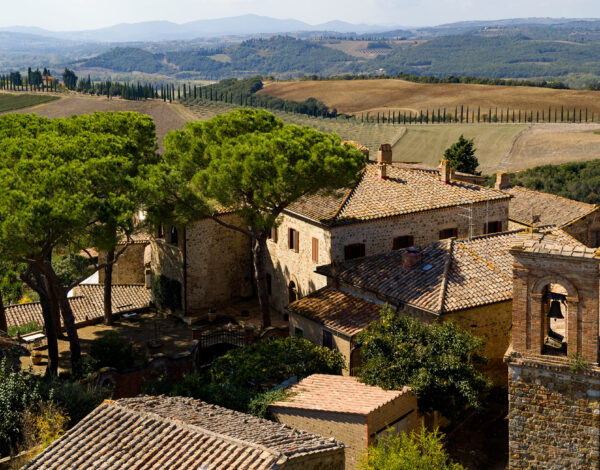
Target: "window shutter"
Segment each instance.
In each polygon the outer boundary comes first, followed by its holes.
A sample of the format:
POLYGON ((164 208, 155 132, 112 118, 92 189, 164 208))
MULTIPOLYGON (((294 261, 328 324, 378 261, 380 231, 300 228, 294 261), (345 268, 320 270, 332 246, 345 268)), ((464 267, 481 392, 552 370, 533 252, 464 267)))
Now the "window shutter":
POLYGON ((297 254, 299 251, 299 232, 296 230, 295 229, 293 234, 294 236, 294 250, 297 254))
POLYGON ((271 240, 275 243, 277 243, 278 239, 278 231, 276 227, 273 227, 271 230, 271 240))
POLYGON ((289 249, 293 249, 294 247, 294 233, 295 231, 293 229, 289 228, 288 231, 288 247, 289 249))
POLYGON ((318 253, 319 248, 318 239, 317 239, 313 237, 312 240, 312 260, 317 263, 318 263, 319 260, 318 253))

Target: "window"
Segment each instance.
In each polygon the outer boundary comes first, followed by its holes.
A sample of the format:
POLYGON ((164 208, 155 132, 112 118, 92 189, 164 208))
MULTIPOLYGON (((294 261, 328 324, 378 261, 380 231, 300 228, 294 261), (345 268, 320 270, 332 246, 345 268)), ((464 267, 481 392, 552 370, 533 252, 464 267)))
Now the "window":
POLYGON ((492 221, 494 222, 489 222, 486 224, 484 224, 484 233, 486 234, 497 233, 502 231, 502 222, 500 221, 492 221))
POLYGON ((393 250, 396 250, 406 248, 413 246, 414 246, 414 240, 412 236, 401 236, 393 239, 393 250))
POLYGON ((268 273, 266 273, 266 278, 267 292, 270 297, 272 294, 272 278, 270 274, 268 273))
POLYGON ((297 289, 295 284, 294 281, 290 281, 290 282, 288 286, 288 303, 292 303, 296 301, 298 297, 297 294, 297 289))
POLYGON ((332 333, 328 331, 324 330, 323 331, 323 340, 322 344, 323 346, 328 348, 333 349, 333 340, 332 333))
POLYGON ((439 239, 441 240, 454 237, 457 237, 457 228, 448 228, 450 229, 445 229, 440 231, 439 234, 439 239))
POLYGON ((344 248, 344 256, 345 260, 349 260, 365 256, 365 244, 357 244, 346 245, 344 248))
POLYGON ((319 249, 319 244, 317 239, 313 237, 312 240, 312 261, 316 263, 318 263, 319 259, 318 253, 319 249))
POLYGON ((272 241, 273 243, 277 243, 278 239, 278 232, 276 227, 273 227, 270 231, 268 237, 268 239, 272 241))
POLYGON ((592 247, 595 248, 600 248, 600 230, 594 230, 593 232, 592 230, 591 239, 592 247))
POLYGON ((288 245, 289 249, 295 251, 297 254, 299 251, 299 232, 296 230, 292 228, 291 227, 288 231, 288 245))
POLYGON ((173 244, 174 245, 178 245, 178 232, 176 227, 172 226, 170 230, 169 243, 173 244))
POLYGON ((157 230, 156 238, 164 238, 164 228, 163 224, 160 224, 157 230))
POLYGON ((298 337, 304 337, 302 328, 296 327, 294 329, 294 335, 298 337))

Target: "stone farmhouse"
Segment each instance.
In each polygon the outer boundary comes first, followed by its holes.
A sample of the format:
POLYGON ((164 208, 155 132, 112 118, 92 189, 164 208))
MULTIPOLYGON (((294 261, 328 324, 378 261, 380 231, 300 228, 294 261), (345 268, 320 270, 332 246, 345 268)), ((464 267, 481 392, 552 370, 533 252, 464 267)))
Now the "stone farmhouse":
POLYGON ((368 446, 374 444, 379 436, 389 432, 409 432, 419 427, 416 397, 407 386, 402 390, 385 390, 381 388, 360 383, 356 378, 331 375, 315 374, 304 379, 289 389, 290 395, 285 401, 275 402, 269 406, 269 411, 275 420, 288 426, 324 436, 330 436, 345 443, 345 466, 347 470, 355 469, 368 446))
POLYGON ((140 396, 112 401, 106 401, 24 467, 24 469, 101 468, 108 470, 134 469, 165 470, 195 469, 318 470, 325 469, 340 470, 344 468, 344 446, 334 439, 296 430, 287 426, 188 398, 140 396))
MULTIPOLYGON (((356 185, 330 196, 316 195, 297 202, 284 211, 268 242, 267 281, 271 307, 275 312, 282 313, 288 304, 326 285, 326 279, 315 272, 317 266, 391 251, 453 237, 463 238, 508 230, 509 194, 459 180, 449 166, 444 163, 439 171, 406 168, 392 164, 391 146, 383 143, 378 153, 377 162, 368 162, 356 185)), ((252 268, 250 242, 244 235, 221 226, 209 219, 196 221, 184 228, 167 226, 151 240, 151 272, 153 276, 162 275, 180 283, 182 291, 182 315, 190 321, 207 310, 253 294, 252 268)), ((236 214, 224 212, 218 216, 225 221, 235 221, 236 214)))

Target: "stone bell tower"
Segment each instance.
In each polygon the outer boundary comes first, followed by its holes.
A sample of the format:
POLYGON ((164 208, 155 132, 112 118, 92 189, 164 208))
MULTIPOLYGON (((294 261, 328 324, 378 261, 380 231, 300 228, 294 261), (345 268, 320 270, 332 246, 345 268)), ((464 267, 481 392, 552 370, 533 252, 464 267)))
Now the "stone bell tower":
POLYGON ((508 366, 509 406, 509 469, 573 468, 600 469, 600 386, 599 349, 600 253, 575 242, 571 245, 558 245, 529 240, 510 248, 513 259, 513 311, 512 344, 504 359, 508 366))

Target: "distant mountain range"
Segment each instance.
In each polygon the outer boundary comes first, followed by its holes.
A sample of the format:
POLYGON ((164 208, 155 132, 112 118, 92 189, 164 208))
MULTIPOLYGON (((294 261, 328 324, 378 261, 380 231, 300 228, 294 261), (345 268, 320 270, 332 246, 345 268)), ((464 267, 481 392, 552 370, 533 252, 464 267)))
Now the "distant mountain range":
POLYGON ((97 42, 121 42, 187 40, 199 38, 261 34, 268 34, 307 31, 323 31, 345 33, 358 33, 379 32, 394 29, 401 29, 396 25, 381 25, 353 24, 340 21, 333 21, 316 25, 312 25, 295 19, 278 19, 256 15, 245 15, 241 16, 217 19, 200 20, 182 24, 178 24, 167 21, 157 21, 128 24, 124 23, 104 28, 92 30, 63 32, 51 31, 35 27, 16 26, 0 28, 0 31, 7 31, 66 40, 97 42))

